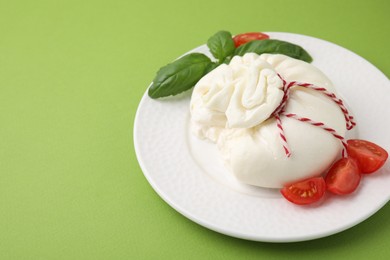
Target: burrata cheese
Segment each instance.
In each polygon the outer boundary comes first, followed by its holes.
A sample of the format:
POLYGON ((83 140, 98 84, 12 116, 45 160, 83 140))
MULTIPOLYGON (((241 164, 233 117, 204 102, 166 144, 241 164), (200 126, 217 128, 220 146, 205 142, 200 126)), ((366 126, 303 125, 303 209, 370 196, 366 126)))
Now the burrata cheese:
MULTIPOLYGON (((294 119, 280 116, 291 153, 290 157, 286 156, 273 113, 280 104, 284 95, 282 78, 288 82, 295 81, 309 83, 325 88, 330 92, 337 93, 330 80, 318 69, 309 63, 278 54, 262 54, 248 53, 243 56, 234 56, 229 65, 223 64, 204 76, 196 85, 193 91, 190 104, 191 120, 191 130, 198 137, 215 143, 227 168, 227 174, 232 174, 239 182, 251 185, 270 188, 281 188, 286 184, 322 174, 339 155, 342 148, 341 142, 330 133, 321 128, 294 119)), ((331 99, 322 93, 311 89, 296 86, 291 89, 285 112, 309 118, 314 121, 321 122, 335 130, 339 135, 344 136, 346 131, 344 115, 337 104, 331 99)))

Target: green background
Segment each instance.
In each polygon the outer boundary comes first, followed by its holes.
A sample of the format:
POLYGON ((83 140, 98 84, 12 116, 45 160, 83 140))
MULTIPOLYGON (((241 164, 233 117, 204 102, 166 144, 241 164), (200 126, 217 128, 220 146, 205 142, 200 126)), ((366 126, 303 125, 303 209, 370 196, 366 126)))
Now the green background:
POLYGON ((277 244, 246 241, 219 234, 202 227, 183 217, 164 202, 154 191, 144 177, 136 158, 133 145, 133 122, 139 101, 159 68, 185 52, 206 42, 209 36, 222 29, 230 31, 234 34, 250 31, 272 31, 291 32, 313 36, 333 42, 351 50, 367 59, 386 74, 390 76, 390 58, 388 50, 390 1, 325 1, 260 1, 197 0, 193 1, 168 0, 162 1, 10 1, 0 0, 0 259, 282 259, 345 259, 390 258, 390 204, 384 207, 371 218, 348 230, 332 236, 308 242, 277 244))

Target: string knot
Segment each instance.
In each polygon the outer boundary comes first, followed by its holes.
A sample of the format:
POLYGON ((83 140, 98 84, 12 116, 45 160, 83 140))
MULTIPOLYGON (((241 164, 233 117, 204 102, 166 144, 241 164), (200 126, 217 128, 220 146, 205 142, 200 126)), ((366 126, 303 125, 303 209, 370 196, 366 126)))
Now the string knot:
POLYGON ((356 124, 354 120, 354 117, 350 115, 342 100, 333 93, 328 91, 326 88, 320 87, 310 83, 305 83, 294 81, 288 82, 285 80, 278 74, 283 83, 283 90, 284 94, 280 104, 271 115, 275 117, 277 126, 279 130, 279 134, 286 156, 289 157, 291 156, 291 151, 288 144, 287 139, 284 133, 281 117, 282 116, 295 119, 299 121, 307 123, 317 127, 319 127, 332 134, 336 138, 342 142, 343 148, 342 155, 344 158, 347 145, 344 137, 338 134, 334 129, 327 126, 323 123, 314 121, 312 119, 304 117, 300 117, 299 115, 292 113, 286 113, 285 109, 287 105, 290 95, 290 91, 293 86, 298 86, 314 90, 319 92, 327 96, 338 105, 340 109, 343 113, 346 123, 346 129, 351 130, 356 124))

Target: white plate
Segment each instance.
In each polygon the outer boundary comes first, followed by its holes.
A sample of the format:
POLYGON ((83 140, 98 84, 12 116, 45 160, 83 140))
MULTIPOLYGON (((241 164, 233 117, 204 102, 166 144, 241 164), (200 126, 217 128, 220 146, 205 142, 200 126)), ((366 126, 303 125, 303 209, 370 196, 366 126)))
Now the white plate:
MULTIPOLYGON (((343 197, 329 195, 321 204, 314 206, 296 206, 283 199, 277 190, 270 190, 240 185, 228 178, 213 146, 196 139, 189 132, 189 110, 190 92, 175 97, 157 100, 150 99, 146 92, 139 105, 134 124, 134 139, 135 149, 139 163, 148 181, 159 195, 171 206, 183 215, 197 223, 210 229, 228 235, 249 240, 275 242, 287 242, 308 240, 327 236, 345 230, 367 219, 390 200, 390 163, 386 163, 382 169, 373 175, 365 176, 357 191, 351 195, 343 197)), ((390 86, 388 78, 370 63, 352 52, 334 44, 308 36, 286 33, 269 33, 271 38, 283 40, 298 44, 306 49, 312 56, 314 60, 312 64, 321 69, 332 81, 356 118, 358 125, 353 135, 379 144, 390 152, 390 127, 388 115, 390 100, 390 86)), ((192 51, 208 53, 204 45, 192 51)))

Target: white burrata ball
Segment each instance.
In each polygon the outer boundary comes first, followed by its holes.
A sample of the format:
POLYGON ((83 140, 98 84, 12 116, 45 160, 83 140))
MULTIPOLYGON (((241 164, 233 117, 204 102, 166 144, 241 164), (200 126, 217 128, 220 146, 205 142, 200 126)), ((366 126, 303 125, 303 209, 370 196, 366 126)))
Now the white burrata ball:
MULTIPOLYGON (((320 175, 326 170, 339 155, 342 148, 341 142, 330 133, 321 128, 294 119, 281 116, 281 120, 291 153, 291 157, 286 156, 273 112, 280 104, 284 95, 283 88, 283 82, 279 75, 288 82, 295 81, 309 83, 325 88, 329 91, 337 94, 330 80, 318 69, 309 63, 278 54, 262 54, 248 53, 241 57, 234 56, 229 65, 222 64, 202 78, 196 85, 192 94, 190 107, 191 115, 191 131, 200 138, 209 140, 216 143, 227 168, 227 174, 232 174, 239 182, 251 185, 270 188, 281 188, 285 184, 320 175)), ((339 135, 344 136, 346 131, 344 116, 339 106, 331 99, 322 93, 311 89, 296 86, 291 89, 289 98, 285 111, 309 118, 314 121, 321 122, 335 130, 339 135)))

